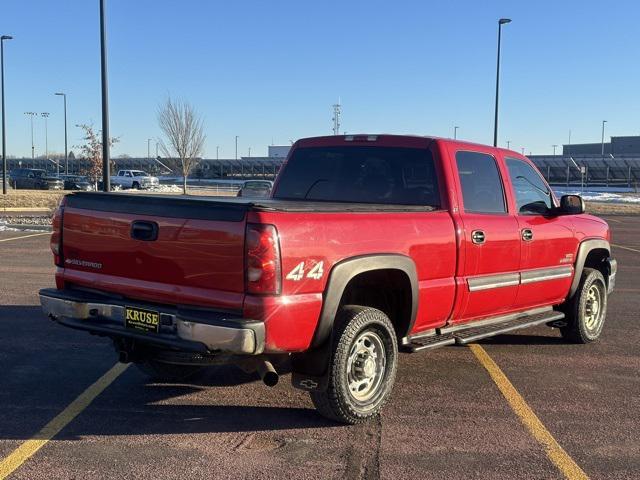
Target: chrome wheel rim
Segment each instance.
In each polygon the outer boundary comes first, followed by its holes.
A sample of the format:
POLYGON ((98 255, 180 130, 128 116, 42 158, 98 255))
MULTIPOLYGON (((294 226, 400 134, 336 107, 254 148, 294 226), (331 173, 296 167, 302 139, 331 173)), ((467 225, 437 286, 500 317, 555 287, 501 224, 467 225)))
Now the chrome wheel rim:
POLYGON ((584 319, 585 325, 588 330, 594 330, 598 325, 601 316, 603 300, 601 290, 595 283, 589 289, 586 296, 584 319))
POLYGON ((347 363, 348 389, 351 396, 357 401, 362 403, 371 400, 378 392, 383 380, 386 367, 386 359, 384 342, 378 334, 372 331, 365 331, 360 334, 353 343, 351 347, 347 363))

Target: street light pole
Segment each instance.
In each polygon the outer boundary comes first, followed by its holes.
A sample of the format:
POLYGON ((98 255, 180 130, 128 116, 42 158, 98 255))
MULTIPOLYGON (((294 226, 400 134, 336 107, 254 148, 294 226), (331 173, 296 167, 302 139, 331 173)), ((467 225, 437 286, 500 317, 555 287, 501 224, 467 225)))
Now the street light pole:
POLYGON ((511 19, 501 18, 498 22, 498 37, 497 60, 496 87, 495 100, 495 107, 494 130, 494 137, 493 146, 497 148, 498 130, 498 118, 499 96, 500 63, 501 41, 501 28, 503 24, 511 23, 511 19))
POLYGON ((511 141, 508 140, 506 141, 507 145, 507 149, 510 149, 510 145, 511 141))
MULTIPOLYGON (((49 112, 42 112, 41 115, 44 119, 45 123, 45 157, 48 161, 49 158, 48 151, 48 118, 50 114, 49 112)), ((60 174, 59 163, 60 162, 56 162, 57 166, 57 175, 59 175, 60 174)))
POLYGON ((68 165, 68 158, 67 135, 67 104, 66 93, 59 92, 54 94, 63 97, 64 101, 64 121, 65 143, 65 174, 69 174, 68 165))
POLYGON ((2 35, 0 38, 0 88, 2 121, 1 119, 2 127, 2 191, 4 196, 7 193, 6 188, 6 172, 7 168, 6 159, 6 135, 5 112, 4 87, 4 55, 3 46, 4 40, 9 40, 14 37, 7 35, 2 35))
POLYGON ((35 157, 34 138, 33 121, 33 117, 38 114, 35 112, 24 112, 24 114, 29 116, 30 117, 31 135, 31 141, 32 161, 35 157))
POLYGON ((454 126, 454 140, 457 139, 457 131, 459 128, 459 126, 454 126))
POLYGON ((603 159, 604 157, 604 141, 605 129, 605 125, 607 122, 608 121, 604 120, 602 122, 602 129, 601 148, 601 153, 603 159))
POLYGON ((105 0, 100 0, 100 17, 101 63, 101 76, 102 98, 102 143, 103 177, 103 191, 107 192, 110 191, 110 170, 109 159, 110 155, 109 134, 108 99, 107 64, 106 39, 105 10, 105 0))
POLYGON ((150 143, 152 139, 150 138, 148 138, 147 141, 147 160, 150 160, 150 143))
POLYGON ((556 154, 556 149, 558 145, 554 144, 553 146, 552 144, 553 152, 553 156, 557 155, 556 154))
POLYGON ((238 157, 237 151, 238 149, 238 135, 236 135, 235 138, 235 158, 237 161, 238 157))

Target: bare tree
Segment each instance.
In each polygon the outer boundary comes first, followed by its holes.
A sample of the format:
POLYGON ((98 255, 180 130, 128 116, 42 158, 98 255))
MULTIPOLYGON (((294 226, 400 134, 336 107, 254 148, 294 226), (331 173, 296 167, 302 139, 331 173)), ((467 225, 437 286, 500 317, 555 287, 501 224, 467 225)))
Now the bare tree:
MULTIPOLYGON (((85 143, 77 146, 81 152, 81 156, 89 160, 89 167, 83 170, 83 173, 89 177, 95 185, 102 176, 103 163, 102 160, 102 149, 101 132, 94 130, 93 126, 89 124, 82 124, 77 126, 82 129, 84 134, 83 139, 85 143)), ((120 140, 116 136, 109 139, 110 146, 112 146, 120 140)), ((110 170, 115 166, 115 162, 110 159, 110 170)), ((69 158, 75 158, 73 152, 69 152, 69 158)))
POLYGON ((187 195, 187 177, 197 163, 202 153, 204 142, 206 137, 203 131, 203 119, 190 103, 183 101, 173 101, 170 97, 159 107, 157 117, 160 128, 166 138, 166 142, 161 139, 159 145, 164 155, 170 159, 175 159, 176 166, 183 175, 183 193, 187 195))

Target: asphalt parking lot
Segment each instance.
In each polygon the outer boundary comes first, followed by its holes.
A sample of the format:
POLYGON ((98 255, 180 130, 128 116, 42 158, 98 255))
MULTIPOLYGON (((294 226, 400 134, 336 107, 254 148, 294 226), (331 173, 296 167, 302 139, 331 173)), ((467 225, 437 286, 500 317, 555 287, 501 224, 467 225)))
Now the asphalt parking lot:
POLYGON ((390 478, 452 479, 457 478, 526 479, 581 478, 630 479, 640 477, 640 330, 640 217, 610 217, 613 234, 613 251, 619 266, 616 292, 610 297, 608 319, 600 342, 590 345, 566 345, 555 330, 543 327, 481 341, 480 348, 448 347, 432 352, 401 356, 394 396, 377 422, 353 427, 332 424, 317 416, 306 394, 291 387, 287 376, 272 390, 257 379, 232 367, 213 369, 189 384, 152 384, 133 366, 111 370, 117 360, 110 341, 60 327, 47 319, 40 311, 36 291, 53 284, 53 270, 47 235, 0 231, 0 479, 81 478, 390 478), (502 392, 477 355, 486 352, 529 410, 522 411, 517 401, 502 392), (91 389, 87 398, 87 389, 109 371, 112 375, 91 389), (548 436, 542 435, 535 425, 542 425, 548 436), (62 427, 48 443, 47 435, 62 427))

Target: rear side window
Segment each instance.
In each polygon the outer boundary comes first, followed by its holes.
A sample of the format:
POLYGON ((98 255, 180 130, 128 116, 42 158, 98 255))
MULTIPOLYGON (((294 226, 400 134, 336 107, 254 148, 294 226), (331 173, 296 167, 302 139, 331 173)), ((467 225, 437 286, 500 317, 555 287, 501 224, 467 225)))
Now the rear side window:
POLYGON ((462 188, 464 208, 466 212, 477 213, 505 213, 506 209, 503 186, 495 159, 490 155, 476 152, 460 151, 455 154, 460 182, 462 188))
POLYGON ((440 199, 433 157, 429 150, 410 148, 349 146, 347 147, 330 147, 300 148, 295 150, 285 167, 273 197, 279 199, 389 204, 430 206, 436 209, 440 207, 440 199))
POLYGON ((521 160, 511 158, 507 158, 506 162, 509 173, 515 194, 518 213, 528 215, 534 214, 543 215, 547 213, 554 206, 551 193, 549 189, 537 171, 529 164, 521 160))

